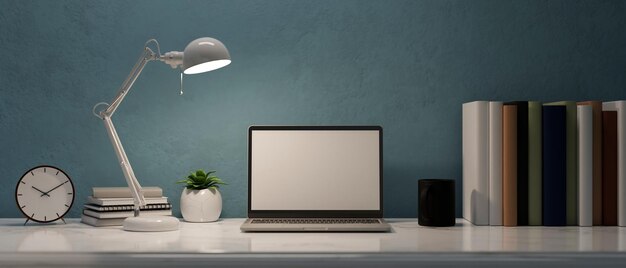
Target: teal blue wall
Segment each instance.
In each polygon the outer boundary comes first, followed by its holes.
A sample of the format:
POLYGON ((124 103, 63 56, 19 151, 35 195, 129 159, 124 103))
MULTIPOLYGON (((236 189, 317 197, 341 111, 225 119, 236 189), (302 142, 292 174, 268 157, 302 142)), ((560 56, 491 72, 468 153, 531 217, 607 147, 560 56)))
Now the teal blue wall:
POLYGON ((386 217, 415 217, 418 178, 457 178, 457 213, 460 217, 461 135, 461 103, 478 99, 520 100, 529 99, 547 100, 626 99, 626 1, 350 1, 346 0, 104 1, 0 1, 0 11, 0 217, 21 217, 14 204, 15 183, 24 172, 35 165, 50 164, 61 167, 72 177, 79 194, 70 216, 77 217, 92 186, 124 186, 124 181, 102 123, 90 113, 96 102, 110 101, 138 57, 147 38, 158 38, 164 51, 181 50, 192 39, 203 36, 217 37, 228 46, 234 62, 226 68, 185 79, 186 94, 178 96, 178 72, 161 63, 150 63, 113 119, 141 183, 162 186, 175 205, 177 215, 181 187, 172 183, 195 168, 217 169, 229 185, 223 188, 224 206, 223 217, 245 217, 247 200, 247 127, 252 124, 292 124, 315 125, 376 124, 384 126, 384 208, 386 217))

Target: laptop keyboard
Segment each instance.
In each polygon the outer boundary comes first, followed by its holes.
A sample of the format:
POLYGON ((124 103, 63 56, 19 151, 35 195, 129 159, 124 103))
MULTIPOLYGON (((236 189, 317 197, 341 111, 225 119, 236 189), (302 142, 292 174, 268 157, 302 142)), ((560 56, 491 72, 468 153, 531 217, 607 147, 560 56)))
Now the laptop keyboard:
POLYGON ((381 222, 377 219, 322 219, 316 218, 318 219, 252 219, 251 223, 254 224, 378 224, 381 222))

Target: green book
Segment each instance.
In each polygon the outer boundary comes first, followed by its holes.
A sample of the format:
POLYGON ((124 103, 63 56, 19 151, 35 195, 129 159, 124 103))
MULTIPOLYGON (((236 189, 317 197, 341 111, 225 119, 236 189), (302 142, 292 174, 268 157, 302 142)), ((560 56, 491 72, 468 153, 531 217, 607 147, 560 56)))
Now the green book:
POLYGON ((566 107, 566 169, 566 225, 578 225, 577 205, 578 203, 578 184, 577 173, 578 169, 577 148, 577 104, 573 101, 562 101, 545 104, 548 105, 560 105, 566 107))
POLYGON ((541 102, 535 101, 529 101, 528 104, 528 160, 528 210, 529 214, 528 221, 529 225, 534 226, 542 226, 542 106, 541 102))

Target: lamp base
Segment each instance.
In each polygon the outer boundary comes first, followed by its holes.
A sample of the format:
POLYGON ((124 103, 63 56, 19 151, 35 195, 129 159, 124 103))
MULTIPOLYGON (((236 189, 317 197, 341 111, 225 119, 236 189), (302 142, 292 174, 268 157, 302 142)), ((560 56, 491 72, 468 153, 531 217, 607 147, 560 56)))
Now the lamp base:
POLYGON ((139 216, 137 217, 129 217, 124 220, 123 225, 123 229, 127 231, 144 232, 156 232, 173 231, 178 230, 179 221, 177 218, 170 216, 139 216))

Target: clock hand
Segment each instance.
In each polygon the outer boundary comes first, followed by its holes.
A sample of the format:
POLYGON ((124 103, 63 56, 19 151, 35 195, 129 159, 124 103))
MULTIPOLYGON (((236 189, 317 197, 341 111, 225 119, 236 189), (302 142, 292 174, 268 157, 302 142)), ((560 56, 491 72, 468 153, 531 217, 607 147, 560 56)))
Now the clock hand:
POLYGON ((41 196, 46 195, 50 196, 47 194, 54 190, 65 184, 67 181, 66 182, 62 183, 59 185, 58 185, 50 190, 42 194, 43 195, 41 196))
POLYGON ((42 195, 40 196, 44 197, 42 196, 47 195, 49 197, 51 197, 47 194, 49 193, 44 192, 41 190, 33 186, 30 186, 33 188, 38 191, 42 193, 42 195))

